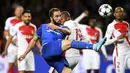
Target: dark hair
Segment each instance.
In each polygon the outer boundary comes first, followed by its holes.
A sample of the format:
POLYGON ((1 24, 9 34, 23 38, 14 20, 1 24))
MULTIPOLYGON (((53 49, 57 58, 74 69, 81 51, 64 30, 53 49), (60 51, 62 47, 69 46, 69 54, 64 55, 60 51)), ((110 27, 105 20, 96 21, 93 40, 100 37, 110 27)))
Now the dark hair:
POLYGON ((26 13, 30 13, 31 15, 31 11, 30 10, 27 10, 23 11, 22 15, 26 13))
POLYGON ((49 10, 49 17, 52 17, 54 12, 56 11, 60 11, 61 10, 57 8, 53 8, 49 10))
POLYGON ((71 16, 68 11, 62 11, 61 15, 62 14, 63 14, 67 17, 71 17, 71 16))

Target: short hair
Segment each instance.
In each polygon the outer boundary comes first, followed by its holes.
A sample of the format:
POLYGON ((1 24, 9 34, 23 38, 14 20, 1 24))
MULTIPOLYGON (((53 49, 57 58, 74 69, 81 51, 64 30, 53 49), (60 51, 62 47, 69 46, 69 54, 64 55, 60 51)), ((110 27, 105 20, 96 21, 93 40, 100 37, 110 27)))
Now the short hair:
POLYGON ((115 11, 119 8, 123 11, 125 10, 121 7, 116 7, 114 11, 115 11))
POLYGON ((24 10, 22 14, 23 15, 26 13, 30 13, 31 15, 31 11, 29 10, 24 10))
POLYGON ((67 17, 71 17, 70 13, 67 11, 62 11, 61 14, 63 14, 67 17))
POLYGON ((23 8, 23 6, 19 4, 15 6, 14 7, 13 9, 15 12, 16 8, 21 7, 23 8))
POLYGON ((49 10, 49 17, 52 17, 54 12, 56 11, 60 11, 61 10, 57 8, 53 8, 49 10))

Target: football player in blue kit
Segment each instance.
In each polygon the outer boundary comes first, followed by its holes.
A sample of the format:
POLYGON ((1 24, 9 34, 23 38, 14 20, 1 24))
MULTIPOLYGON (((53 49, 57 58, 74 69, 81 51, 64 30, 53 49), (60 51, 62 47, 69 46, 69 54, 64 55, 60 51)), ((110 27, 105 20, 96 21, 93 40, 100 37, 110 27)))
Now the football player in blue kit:
POLYGON ((72 34, 71 33, 70 31, 66 26, 60 25, 61 21, 61 13, 59 9, 57 8, 52 8, 49 12, 49 14, 51 22, 47 24, 42 24, 38 29, 36 34, 33 38, 29 44, 29 45, 25 53, 19 57, 19 60, 23 60, 26 56, 33 46, 37 41, 40 37, 42 41, 42 56, 48 64, 49 65, 55 68, 58 72, 59 73, 71 73, 71 68, 70 70, 69 65, 67 61, 62 54, 67 50, 71 48, 75 48, 80 50, 82 49, 86 49, 84 48, 88 49, 89 48, 96 51, 99 51, 101 46, 104 44, 106 39, 105 38, 100 41, 99 42, 95 44, 91 44, 86 42, 83 42, 75 40, 65 40, 65 36, 68 35, 72 34))

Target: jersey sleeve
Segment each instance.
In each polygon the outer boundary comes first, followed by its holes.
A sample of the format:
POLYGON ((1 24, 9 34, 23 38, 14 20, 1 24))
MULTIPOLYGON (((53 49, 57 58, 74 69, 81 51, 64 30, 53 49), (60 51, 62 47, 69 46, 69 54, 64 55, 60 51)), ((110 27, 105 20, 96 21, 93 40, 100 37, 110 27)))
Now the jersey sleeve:
POLYGON ((83 12, 80 16, 77 17, 74 21, 78 23, 87 15, 83 12))
POLYGON ((105 36, 105 37, 110 39, 112 35, 113 31, 112 27, 113 28, 111 25, 112 24, 109 24, 106 31, 105 36))
POLYGON ((117 42, 117 38, 112 38, 111 40, 112 34, 114 29, 113 29, 112 25, 109 24, 107 28, 106 35, 105 33, 105 38, 107 38, 107 39, 104 45, 108 45, 113 44, 116 40, 117 42))
POLYGON ((18 30, 17 26, 18 28, 17 24, 11 28, 10 31, 10 35, 15 36, 17 34, 18 30))
POLYGON ((42 31, 42 24, 38 29, 36 33, 36 36, 41 37, 42 31))
POLYGON ((9 30, 10 24, 9 19, 8 18, 5 22, 5 27, 4 28, 5 30, 9 30))

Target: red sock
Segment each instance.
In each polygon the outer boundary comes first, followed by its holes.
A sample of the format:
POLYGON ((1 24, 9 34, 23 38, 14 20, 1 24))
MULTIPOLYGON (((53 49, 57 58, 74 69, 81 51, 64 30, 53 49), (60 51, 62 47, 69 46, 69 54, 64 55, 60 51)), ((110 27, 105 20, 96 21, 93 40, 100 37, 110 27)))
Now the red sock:
POLYGON ((8 73, 14 73, 14 68, 9 68, 8 73))

